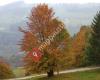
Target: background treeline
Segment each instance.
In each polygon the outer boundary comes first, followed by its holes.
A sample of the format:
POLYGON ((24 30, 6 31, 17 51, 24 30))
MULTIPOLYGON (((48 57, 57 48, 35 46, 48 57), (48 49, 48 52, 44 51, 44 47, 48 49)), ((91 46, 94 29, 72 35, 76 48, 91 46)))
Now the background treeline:
POLYGON ((91 66, 96 65, 94 66, 100 65, 100 12, 97 12, 97 13, 92 22, 90 26, 83 26, 81 27, 79 32, 72 37, 71 47, 70 49, 70 53, 72 58, 71 62, 72 60, 71 64, 72 62, 72 66, 79 66, 77 67, 82 66, 89 66, 93 65, 91 66))

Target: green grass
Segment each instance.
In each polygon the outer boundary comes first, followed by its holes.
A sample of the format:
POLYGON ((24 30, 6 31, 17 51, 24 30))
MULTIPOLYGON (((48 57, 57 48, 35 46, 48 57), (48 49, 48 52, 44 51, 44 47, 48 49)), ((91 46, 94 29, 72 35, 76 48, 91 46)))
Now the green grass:
POLYGON ((60 74, 59 76, 57 75, 51 78, 43 77, 34 78, 28 79, 26 80, 100 80, 100 69, 98 70, 94 70, 81 72, 77 72, 66 74, 60 74))
POLYGON ((16 77, 21 77, 25 76, 24 73, 25 75, 25 70, 21 67, 19 67, 13 70, 13 71, 16 77))

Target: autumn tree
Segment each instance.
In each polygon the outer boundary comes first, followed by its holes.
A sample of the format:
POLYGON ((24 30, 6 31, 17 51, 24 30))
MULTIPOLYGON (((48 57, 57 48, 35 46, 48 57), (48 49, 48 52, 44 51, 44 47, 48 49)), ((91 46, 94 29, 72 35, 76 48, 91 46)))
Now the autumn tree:
POLYGON ((73 37, 72 44, 70 51, 71 57, 72 58, 71 63, 73 66, 79 66, 83 65, 84 60, 83 62, 84 58, 85 55, 84 54, 87 42, 90 31, 90 28, 86 26, 82 26, 80 29, 80 31, 73 37))
POLYGON ((1 60, 0 61, 0 80, 3 79, 13 78, 14 76, 14 75, 11 69, 9 64, 1 60))
POLYGON ((100 11, 99 11, 94 18, 91 26, 92 32, 91 30, 91 35, 88 42, 89 42, 87 47, 86 52, 87 58, 86 56, 87 64, 100 64, 100 11))
MULTIPOLYGON (((27 30, 25 29, 21 29, 20 27, 20 31, 23 32, 24 35, 23 38, 20 43, 21 49, 21 51, 25 51, 27 53, 31 51, 33 47, 34 48, 38 48, 48 37, 49 36, 56 30, 56 28, 60 27, 62 25, 64 27, 63 21, 62 23, 56 16, 55 18, 54 14, 53 9, 48 7, 48 5, 44 4, 40 4, 37 6, 32 8, 31 13, 29 17, 29 19, 27 23, 27 30)), ((26 57, 24 58, 25 64, 25 68, 27 73, 25 74, 31 74, 35 72, 43 72, 43 71, 47 72, 48 76, 49 77, 54 75, 54 71, 56 70, 57 72, 62 65, 63 67, 63 63, 68 63, 67 62, 67 61, 65 62, 65 59, 67 59, 67 54, 69 43, 70 36, 69 35, 66 29, 64 28, 54 39, 49 46, 48 45, 45 49, 44 48, 42 52, 43 54, 42 58, 39 62, 35 62, 30 58, 26 58, 26 57)))

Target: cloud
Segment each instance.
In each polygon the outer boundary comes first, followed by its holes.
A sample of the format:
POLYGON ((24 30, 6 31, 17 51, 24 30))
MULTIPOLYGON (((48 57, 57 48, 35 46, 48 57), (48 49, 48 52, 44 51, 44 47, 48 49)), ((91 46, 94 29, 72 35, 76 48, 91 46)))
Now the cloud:
POLYGON ((25 3, 81 3, 79 4, 84 3, 100 3, 100 0, 24 0, 25 3))
POLYGON ((5 31, 5 27, 0 27, 0 31, 5 31))
POLYGON ((21 1, 19 0, 0 0, 0 6, 6 5, 7 4, 12 3, 16 1, 21 1))
POLYGON ((18 1, 24 1, 24 2, 29 4, 34 3, 78 3, 82 4, 87 3, 100 3, 100 0, 0 0, 0 6, 1 6, 11 3, 18 1))

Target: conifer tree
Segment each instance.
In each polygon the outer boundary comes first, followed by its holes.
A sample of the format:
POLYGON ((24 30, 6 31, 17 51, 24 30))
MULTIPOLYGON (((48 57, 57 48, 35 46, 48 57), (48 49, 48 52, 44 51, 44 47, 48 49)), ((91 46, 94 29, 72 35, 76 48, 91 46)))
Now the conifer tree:
POLYGON ((86 49, 86 63, 89 64, 100 64, 100 11, 99 11, 94 18, 91 26, 92 29, 91 34, 89 39, 89 43, 86 49))

